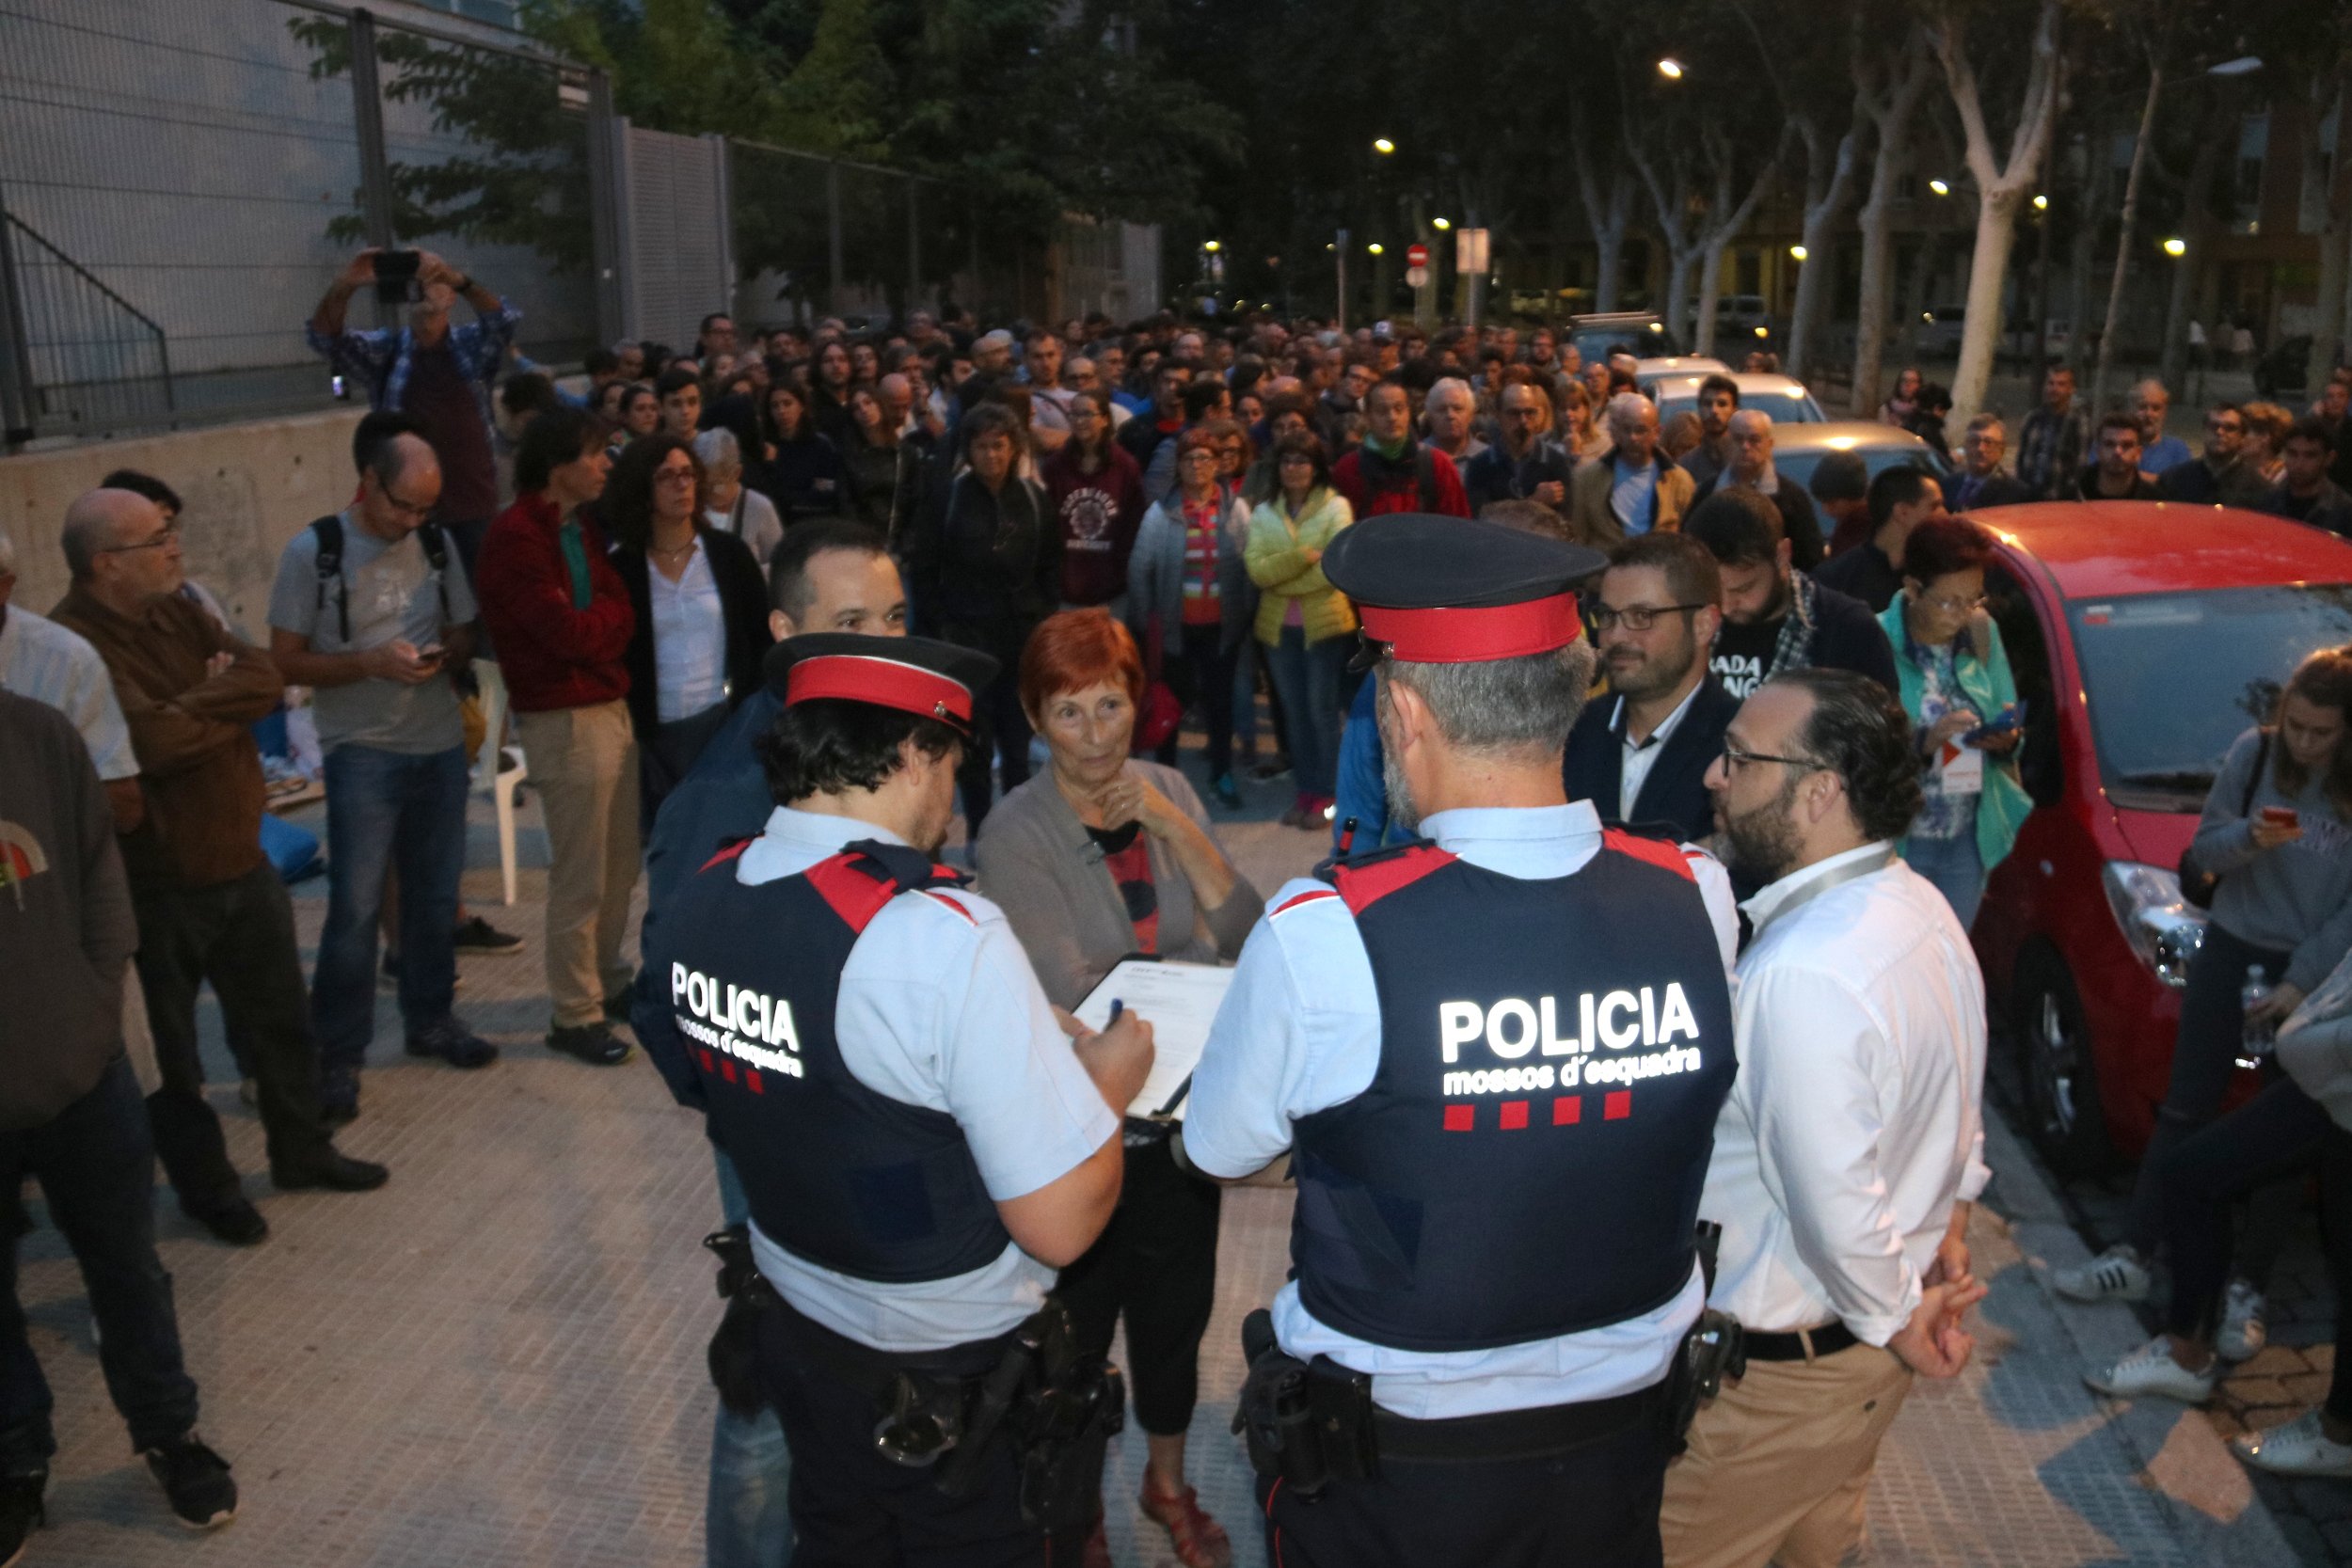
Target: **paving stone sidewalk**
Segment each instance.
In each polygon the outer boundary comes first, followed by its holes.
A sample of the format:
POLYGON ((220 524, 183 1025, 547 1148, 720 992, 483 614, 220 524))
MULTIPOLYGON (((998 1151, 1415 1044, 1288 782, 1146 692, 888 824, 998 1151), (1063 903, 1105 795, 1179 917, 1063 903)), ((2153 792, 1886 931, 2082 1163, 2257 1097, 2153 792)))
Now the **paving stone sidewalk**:
MULTIPOLYGON (((391 999, 384 998, 362 1117, 341 1141, 395 1172, 380 1194, 275 1195, 262 1175, 246 1181, 275 1229, 263 1247, 232 1251, 199 1233, 159 1187, 157 1210, 192 1369, 204 1388, 204 1433, 236 1463, 245 1506, 227 1530, 192 1538, 171 1522, 103 1392, 83 1287, 57 1235, 44 1225, 23 1243, 21 1286, 35 1347, 56 1389, 61 1451, 26 1567, 446 1568, 491 1564, 561 1568, 688 1568, 698 1563, 712 1403, 702 1352, 717 1312, 700 1237, 716 1220, 709 1161, 695 1117, 675 1106, 643 1061, 597 1070, 546 1053, 538 937, 546 844, 527 798, 522 903, 498 908, 494 869, 469 873, 477 910, 527 939, 521 954, 465 959, 460 1011, 506 1053, 492 1069, 469 1075, 401 1056, 391 999)), ((2078 1255, 2082 1243, 2013 1140, 1995 1130, 1996 1187, 1974 1231, 1979 1271, 1991 1281, 1976 1364, 1954 1384, 1920 1387, 1892 1432, 1872 1499, 1873 1561, 1894 1564, 2282 1564, 2294 1560, 2201 1417, 2109 1408, 2081 1387, 2085 1332, 2128 1341, 2137 1325, 2070 1326, 2036 1278, 2042 1261, 2078 1255)), ((1239 1384, 1238 1323, 1279 1287, 1286 1265, 1289 1195, 1243 1189, 1227 1195, 1216 1314, 1206 1340, 1191 1465, 1205 1505, 1230 1527, 1243 1568, 1264 1563, 1245 1460, 1226 1426, 1239 1384)), ((1284 785, 1259 784, 1225 838, 1263 893, 1316 859, 1322 840, 1266 820, 1287 801, 1284 785)), ((1114 1453, 1109 1516, 1114 1555, 1121 1564, 1170 1564, 1166 1539, 1135 1511, 1143 1446, 1130 1435, 1114 1453)), ((262 1169, 259 1126, 242 1104, 208 1006, 208 1050, 239 1168, 262 1169)), ((303 941, 316 942, 325 884, 296 889, 303 941)), ((486 811, 477 803, 472 865, 495 865, 486 811)))

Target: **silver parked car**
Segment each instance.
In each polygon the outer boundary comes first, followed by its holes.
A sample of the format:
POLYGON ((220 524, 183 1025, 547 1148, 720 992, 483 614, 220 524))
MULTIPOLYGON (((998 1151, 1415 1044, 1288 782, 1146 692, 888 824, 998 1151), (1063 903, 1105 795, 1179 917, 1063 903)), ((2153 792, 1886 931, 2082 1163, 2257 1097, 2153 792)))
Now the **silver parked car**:
POLYGON ((1887 468, 1903 466, 1916 467, 1942 480, 1950 467, 1930 443, 1906 430, 1869 420, 1838 420, 1798 424, 1773 430, 1773 470, 1783 479, 1802 484, 1810 492, 1813 472, 1824 456, 1833 451, 1851 451, 1862 457, 1872 478, 1887 468))
MULTIPOLYGON (((1801 382, 1780 373, 1735 372, 1731 378, 1740 389, 1740 407, 1758 409, 1770 415, 1776 425, 1823 422, 1828 417, 1801 382)), ((1686 373, 1661 378, 1650 390, 1657 403, 1661 424, 1677 413, 1695 410, 1698 388, 1706 375, 1686 373)))

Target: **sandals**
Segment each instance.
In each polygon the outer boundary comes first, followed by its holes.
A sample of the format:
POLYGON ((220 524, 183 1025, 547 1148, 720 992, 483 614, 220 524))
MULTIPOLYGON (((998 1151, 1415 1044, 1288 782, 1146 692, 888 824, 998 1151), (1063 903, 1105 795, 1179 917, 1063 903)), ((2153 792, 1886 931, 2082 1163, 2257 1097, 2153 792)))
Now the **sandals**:
POLYGON ((1231 1544, 1225 1529, 1198 1504, 1196 1487, 1186 1486, 1178 1494, 1155 1494, 1147 1474, 1138 1501, 1144 1514, 1168 1530, 1177 1559, 1187 1568, 1230 1568, 1232 1559, 1231 1544))

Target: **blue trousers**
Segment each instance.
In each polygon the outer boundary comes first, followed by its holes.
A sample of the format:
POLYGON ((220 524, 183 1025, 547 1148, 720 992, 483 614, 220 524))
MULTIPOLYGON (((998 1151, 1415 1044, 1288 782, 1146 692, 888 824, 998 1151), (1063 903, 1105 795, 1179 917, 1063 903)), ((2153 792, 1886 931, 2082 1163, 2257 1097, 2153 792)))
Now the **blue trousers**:
MULTIPOLYGON (((721 1402, 714 1424, 711 1468, 707 1505, 707 1558, 708 1568, 782 1568, 790 1555, 794 1540, 788 1506, 790 1458, 779 1418, 771 1406, 748 1418, 736 1416, 721 1402)), ((723 1221, 730 1227, 748 1220, 748 1202, 729 1158, 713 1147, 723 1221)))
MULTIPOLYGON (((0 1189, 12 1202, 24 1175, 38 1176, 53 1221, 73 1250, 100 1333, 99 1358, 110 1398, 128 1424, 135 1449, 156 1447, 191 1430, 198 1417, 198 1387, 184 1370, 169 1276, 159 1259, 154 1242, 152 1146, 148 1114, 127 1058, 118 1057, 96 1086, 50 1121, 29 1129, 0 1132, 0 1189)), ((17 1291, 17 1241, 12 1231, 0 1240, 0 1475, 42 1471, 56 1447, 51 1423, 54 1397, 30 1346, 17 1291)))
POLYGON ((400 884, 400 1008, 411 1037, 451 1016, 456 974, 453 937, 464 859, 469 769, 462 746, 429 754, 405 754, 344 743, 326 755, 329 881, 328 908, 312 984, 312 1014, 323 1067, 331 1072, 356 1072, 362 1065, 373 1034, 379 912, 388 871, 397 865, 400 884))
POLYGON ((1278 644, 1261 648, 1284 705, 1288 733, 1285 736, 1299 794, 1320 797, 1334 797, 1342 722, 1340 687, 1355 641, 1346 637, 1332 637, 1312 644, 1306 642, 1304 627, 1283 626, 1278 644))
POLYGON ((1982 898, 1985 878, 1973 827, 1948 838, 1935 838, 1914 834, 1904 842, 1903 856, 1914 871, 1933 884, 1947 899, 1963 930, 1971 927, 1982 898))

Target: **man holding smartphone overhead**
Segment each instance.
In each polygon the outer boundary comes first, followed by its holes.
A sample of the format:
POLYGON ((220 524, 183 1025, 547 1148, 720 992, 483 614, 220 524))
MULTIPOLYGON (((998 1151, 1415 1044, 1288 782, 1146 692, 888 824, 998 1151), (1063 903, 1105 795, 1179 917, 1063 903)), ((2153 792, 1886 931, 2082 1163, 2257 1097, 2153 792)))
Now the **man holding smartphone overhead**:
POLYGON ((397 865, 400 886, 399 995, 408 1052, 469 1069, 485 1066, 497 1052, 453 1016, 455 924, 469 775, 452 670, 462 670, 472 650, 475 603, 463 563, 431 516, 444 482, 435 452, 411 422, 398 415, 372 414, 362 420, 353 446, 361 486, 353 505, 295 535, 281 557, 269 606, 273 656, 290 682, 313 688, 328 803, 329 907, 312 985, 313 1020, 322 1059, 321 1101, 329 1121, 347 1121, 358 1114, 358 1073, 373 1033, 377 926, 387 875, 397 865))

